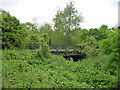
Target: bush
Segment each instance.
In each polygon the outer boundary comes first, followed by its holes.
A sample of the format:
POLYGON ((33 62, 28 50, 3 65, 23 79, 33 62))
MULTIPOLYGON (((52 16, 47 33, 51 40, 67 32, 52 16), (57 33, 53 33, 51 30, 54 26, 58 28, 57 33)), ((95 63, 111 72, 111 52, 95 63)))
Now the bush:
POLYGON ((109 37, 101 41, 100 46, 101 53, 99 54, 102 54, 109 55, 108 62, 106 63, 108 63, 106 67, 106 69, 110 71, 112 73, 110 74, 118 75, 118 70, 119 72, 118 67, 120 62, 119 61, 120 57, 119 52, 119 41, 118 36, 119 38, 118 29, 114 29, 114 31, 109 31, 107 32, 108 36, 109 37))
POLYGON ((105 57, 106 58, 102 57, 102 59, 98 56, 95 58, 88 59, 84 59, 83 61, 74 62, 68 61, 61 56, 53 55, 49 55, 51 56, 47 58, 43 55, 42 59, 40 56, 36 57, 34 57, 38 52, 41 53, 39 49, 37 52, 30 52, 26 50, 24 51, 7 50, 3 50, 3 62, 2 61, 3 69, 3 73, 2 79, 3 77, 3 83, 2 81, 3 88, 77 88, 112 88, 116 87, 117 83, 117 76, 113 75, 110 75, 108 71, 106 73, 105 71, 102 67, 103 66, 102 63, 100 64, 96 64, 102 62, 104 63, 103 60, 107 58, 105 57), (9 58, 7 58, 4 54, 8 54, 9 58), (101 64, 101 67, 98 67, 100 66, 101 64))
POLYGON ((12 49, 16 47, 19 48, 23 48, 24 46, 26 35, 27 34, 25 30, 22 26, 19 21, 16 17, 12 16, 7 12, 3 10, 0 9, 0 10, 2 13, 1 12, 2 20, 2 49, 8 48, 6 49, 12 49))
POLYGON ((98 47, 98 43, 96 39, 92 36, 88 37, 90 36, 86 37, 86 39, 81 43, 84 47, 83 49, 80 49, 80 52, 85 53, 86 56, 88 57, 97 56, 99 52, 97 48, 98 47), (83 43, 84 44, 82 44, 82 43, 83 43))

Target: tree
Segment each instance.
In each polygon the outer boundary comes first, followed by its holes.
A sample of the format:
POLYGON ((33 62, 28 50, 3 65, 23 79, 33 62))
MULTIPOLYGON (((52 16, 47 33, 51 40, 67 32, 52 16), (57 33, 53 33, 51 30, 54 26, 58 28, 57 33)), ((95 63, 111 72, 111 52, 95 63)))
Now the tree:
POLYGON ((19 21, 16 17, 12 16, 7 12, 3 10, 1 10, 2 14, 1 12, 2 18, 2 49, 9 48, 10 49, 15 47, 22 48, 24 45, 24 43, 26 35, 25 29, 23 29, 23 28, 19 21))
POLYGON ((103 30, 108 29, 108 26, 103 24, 103 25, 100 26, 100 29, 105 29, 103 30))
POLYGON ((2 18, 1 9, 0 11, 0 50, 2 47, 1 43, 2 45, 2 18))
POLYGON ((119 38, 120 36, 118 28, 117 28, 115 29, 113 30, 115 31, 110 31, 110 29, 107 33, 108 37, 105 39, 104 39, 100 42, 100 46, 101 54, 108 55, 109 55, 109 57, 107 61, 107 65, 105 66, 107 66, 107 70, 109 70, 111 74, 115 74, 113 75, 117 74, 116 75, 118 74, 119 76, 118 72, 119 74, 118 70, 119 71, 118 67, 120 64, 120 60, 119 62, 120 58, 119 51, 120 53, 119 45, 120 47, 119 42, 119 38))
POLYGON ((39 32, 35 24, 29 23, 31 22, 25 22, 27 23, 22 23, 23 28, 27 31, 28 34, 38 34, 39 32))
POLYGON ((80 26, 80 22, 84 21, 83 20, 83 17, 79 14, 78 13, 77 9, 76 11, 74 5, 73 6, 73 2, 71 2, 68 4, 67 5, 64 9, 63 11, 58 10, 58 11, 55 18, 53 20, 55 24, 54 25, 54 30, 58 30, 56 31, 61 32, 66 36, 66 40, 68 44, 72 44, 71 39, 71 31, 74 30, 80 26))
POLYGON ((109 35, 105 32, 109 31, 108 26, 106 25, 101 25, 99 29, 99 34, 100 40, 106 39, 108 36, 109 35))
POLYGON ((95 40, 94 36, 87 36, 85 40, 82 41, 84 42, 80 44, 84 46, 85 46, 83 50, 80 50, 83 54, 84 52, 87 57, 92 57, 98 55, 98 48, 97 50, 98 43, 96 39, 95 40))
POLYGON ((50 24, 46 23, 40 27, 39 30, 41 34, 44 33, 50 33, 48 32, 53 30, 50 28, 52 28, 50 24))

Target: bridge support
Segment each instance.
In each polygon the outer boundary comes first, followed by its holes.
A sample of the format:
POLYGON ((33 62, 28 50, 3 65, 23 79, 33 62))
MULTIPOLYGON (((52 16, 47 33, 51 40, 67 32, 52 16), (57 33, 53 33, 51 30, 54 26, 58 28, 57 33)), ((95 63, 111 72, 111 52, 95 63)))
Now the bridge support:
POLYGON ((71 61, 75 62, 84 58, 85 58, 87 57, 83 54, 79 55, 76 55, 64 56, 63 57, 68 60, 71 61))
POLYGON ((73 61, 73 57, 70 57, 70 61, 73 61))

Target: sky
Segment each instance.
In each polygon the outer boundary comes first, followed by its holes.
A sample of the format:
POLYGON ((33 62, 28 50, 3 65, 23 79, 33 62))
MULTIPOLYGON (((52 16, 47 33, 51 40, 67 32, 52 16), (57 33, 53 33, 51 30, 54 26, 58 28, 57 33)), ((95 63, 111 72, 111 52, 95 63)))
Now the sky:
MULTIPOLYGON (((20 20, 20 23, 30 22, 33 23, 35 19, 33 18, 36 18, 36 22, 40 25, 47 23, 53 25, 53 19, 55 16, 58 10, 58 9, 63 10, 66 6, 67 2, 68 4, 70 0, 0 0, 0 9, 3 9, 10 12, 11 15, 16 17, 16 18, 20 20)), ((99 28, 102 24, 107 25, 108 25, 109 28, 116 26, 118 23, 118 1, 120 0, 72 0, 70 1, 74 1, 74 5, 76 10, 83 16, 84 20, 84 22, 80 24, 81 28, 89 29, 92 28, 99 28)))
POLYGON ((118 26, 120 26, 120 2, 119 0, 118 7, 118 26))

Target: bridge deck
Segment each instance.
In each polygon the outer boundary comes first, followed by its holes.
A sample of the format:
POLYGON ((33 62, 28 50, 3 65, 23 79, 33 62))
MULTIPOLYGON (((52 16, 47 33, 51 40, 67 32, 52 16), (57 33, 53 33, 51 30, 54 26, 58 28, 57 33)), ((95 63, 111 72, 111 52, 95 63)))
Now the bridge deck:
MULTIPOLYGON (((51 51, 56 51, 61 52, 65 51, 70 52, 74 52, 76 50, 72 49, 67 49, 69 50, 61 49, 51 49, 51 51)), ((77 48, 76 51, 78 51, 77 48)))
MULTIPOLYGON (((49 51, 53 52, 57 51, 58 52, 65 52, 66 50, 65 49, 61 49, 55 50, 57 49, 52 49, 49 51)), ((76 50, 72 49, 68 49, 70 50, 67 50, 67 52, 74 52, 76 50)), ((37 51, 35 50, 28 50, 31 51, 37 51)), ((78 51, 77 49, 76 51, 78 51)))
MULTIPOLYGON (((66 49, 61 49, 55 50, 57 49, 51 49, 51 53, 54 54, 66 56, 71 55, 80 55, 80 53, 77 49, 76 52, 74 49, 64 50, 66 49)), ((37 50, 28 50, 34 52, 37 50)))
MULTIPOLYGON (((79 51, 81 46, 71 45, 49 45, 49 46, 51 50, 49 51, 53 54, 62 55, 80 55, 81 53, 79 51)), ((29 46, 33 48, 29 48, 30 50, 28 51, 37 51, 34 49, 38 49, 39 47, 39 45, 31 45, 29 46)))

